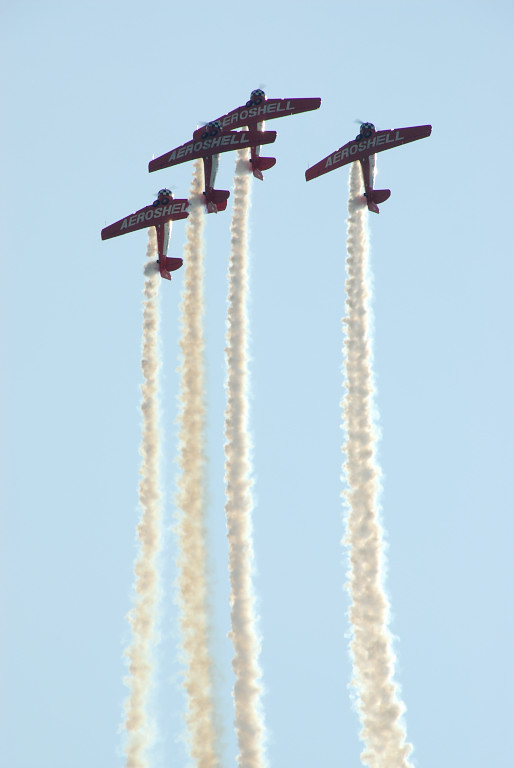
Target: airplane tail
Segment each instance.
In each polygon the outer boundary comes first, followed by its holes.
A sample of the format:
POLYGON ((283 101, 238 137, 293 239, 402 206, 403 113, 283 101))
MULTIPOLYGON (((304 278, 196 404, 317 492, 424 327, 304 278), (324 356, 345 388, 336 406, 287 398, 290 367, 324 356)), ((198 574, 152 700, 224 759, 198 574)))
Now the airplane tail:
POLYGON ((179 269, 183 264, 183 258, 176 258, 161 256, 158 261, 159 266, 159 270, 162 278, 166 279, 171 280, 171 276, 170 272, 179 269))
POLYGON ((226 209, 227 205, 227 201, 230 195, 230 191, 223 190, 209 189, 204 193, 207 210, 208 213, 216 213, 226 209))
POLYGON ((379 212, 378 204, 383 202, 389 198, 391 193, 390 189, 384 189, 380 190, 374 190, 369 194, 366 195, 367 205, 369 210, 376 213, 380 213, 379 212))
POLYGON ((276 162, 276 158, 271 157, 267 157, 255 156, 250 161, 253 174, 257 179, 263 180, 262 172, 269 169, 274 166, 276 162))

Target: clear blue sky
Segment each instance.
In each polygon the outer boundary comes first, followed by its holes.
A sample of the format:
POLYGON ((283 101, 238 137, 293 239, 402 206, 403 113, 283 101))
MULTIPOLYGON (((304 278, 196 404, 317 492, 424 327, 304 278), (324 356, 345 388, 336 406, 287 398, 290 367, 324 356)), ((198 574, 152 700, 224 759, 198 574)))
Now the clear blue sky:
MULTIPOLYGON (((121 767, 122 652, 127 642, 137 509, 142 268, 146 247, 145 232, 101 243, 100 228, 149 203, 158 187, 172 186, 177 196, 187 196, 191 166, 148 175, 147 161, 186 141, 199 121, 212 119, 246 101, 252 88, 263 87, 271 97, 321 96, 319 111, 275 121, 277 165, 252 189, 252 417, 256 483, 255 538, 271 767, 359 766, 358 718, 351 708, 340 494, 342 357, 347 169, 305 184, 304 170, 355 135, 357 117, 385 129, 431 122, 434 134, 423 141, 378 156, 379 184, 393 193, 370 223, 374 284, 375 362, 382 433, 380 458, 384 473, 383 517, 388 539, 388 586, 409 737, 417 766, 476 768, 512 763, 507 737, 513 723, 512 516, 513 268, 511 243, 512 4, 507 2, 353 3, 322 2, 151 4, 94 0, 87 4, 30 2, 1 9, 2 280, 1 285, 2 395, 1 577, 2 583, 2 759, 9 768, 121 767)), ((226 765, 234 760, 223 477, 224 342, 230 209, 206 220, 210 530, 220 684, 225 716, 226 765)), ((159 687, 154 709, 160 733, 154 766, 182 768, 188 760, 181 740, 183 701, 178 685, 176 606, 173 602, 175 542, 168 531, 159 687)), ((162 289, 163 417, 167 523, 173 520, 180 271, 162 289)), ((231 188, 234 160, 226 154, 220 162, 219 187, 231 188)), ((176 223, 169 255, 181 255, 185 226, 176 223)))

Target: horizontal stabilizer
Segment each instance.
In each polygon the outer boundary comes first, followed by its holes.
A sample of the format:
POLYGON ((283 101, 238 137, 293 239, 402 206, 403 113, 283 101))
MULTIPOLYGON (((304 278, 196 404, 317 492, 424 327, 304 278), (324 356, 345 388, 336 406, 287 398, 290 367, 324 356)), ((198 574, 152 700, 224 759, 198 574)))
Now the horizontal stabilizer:
POLYGON ((276 158, 268 157, 256 156, 250 160, 252 172, 255 177, 263 180, 262 172, 271 168, 276 164, 276 158))
POLYGON ((180 258, 173 258, 163 256, 158 261, 159 271, 162 278, 169 280, 171 280, 171 276, 170 272, 179 269, 182 265, 184 261, 180 258))
POLYGON ((258 156, 252 159, 252 164, 254 168, 256 167, 262 171, 268 170, 276 164, 276 158, 270 157, 266 157, 258 156))
POLYGON ((228 200, 229 196, 230 196, 230 192, 226 190, 218 190, 214 189, 209 192, 208 196, 209 200, 216 203, 220 203, 228 200))
POLYGON ((372 199, 374 203, 379 204, 383 202, 389 198, 392 192, 388 189, 384 189, 382 190, 373 190, 372 199))
POLYGON ((378 203, 382 203, 390 197, 391 192, 387 188, 382 190, 372 190, 370 194, 365 193, 365 197, 367 204, 368 209, 372 212, 379 213, 378 203))
POLYGON ((215 213, 226 209, 227 205, 227 201, 230 195, 230 192, 226 190, 221 190, 211 189, 204 193, 208 213, 215 213))
POLYGON ((263 180, 262 172, 266 171, 274 166, 277 161, 276 157, 262 157, 258 155, 250 160, 250 164, 252 172, 256 179, 263 180))
POLYGON ((161 257, 160 262, 162 265, 164 262, 164 267, 169 271, 174 271, 182 267, 183 263, 183 259, 175 257, 161 257))

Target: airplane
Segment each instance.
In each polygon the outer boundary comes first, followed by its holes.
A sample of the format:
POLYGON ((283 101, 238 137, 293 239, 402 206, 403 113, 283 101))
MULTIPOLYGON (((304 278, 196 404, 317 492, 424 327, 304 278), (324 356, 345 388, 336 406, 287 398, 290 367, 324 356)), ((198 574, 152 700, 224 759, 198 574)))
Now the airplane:
POLYGON ((214 185, 219 163, 219 153, 275 142, 276 136, 276 131, 267 131, 263 132, 252 130, 243 132, 233 131, 223 131, 221 126, 214 120, 202 128, 200 133, 190 141, 149 162, 149 171, 151 172, 199 158, 203 158, 204 168, 205 186, 204 195, 207 212, 210 213, 225 210, 230 192, 226 190, 215 190, 214 185))
POLYGON ((377 131, 372 123, 362 123, 360 131, 356 138, 334 152, 307 170, 305 176, 307 181, 354 161, 360 161, 363 174, 367 207, 372 212, 379 213, 378 204, 388 199, 391 193, 389 189, 377 190, 373 188, 375 172, 375 154, 379 152, 430 136, 432 129, 431 125, 416 126, 397 129, 377 131))
POLYGON ((172 258, 167 256, 168 247, 171 231, 172 221, 187 218, 189 214, 187 210, 190 202, 186 199, 174 199, 172 193, 168 188, 159 190, 157 199, 151 204, 105 228, 101 232, 101 238, 104 240, 151 226, 155 226, 157 238, 159 271, 162 278, 171 280, 170 272, 179 269, 183 263, 182 258, 172 258))
MULTIPOLYGON (((226 131, 246 127, 249 131, 262 130, 262 121, 300 113, 320 108, 321 98, 267 99, 265 93, 261 88, 251 91, 250 99, 243 105, 222 116, 208 125, 219 125, 221 130, 226 131)), ((260 145, 251 147, 251 156, 250 163, 253 174, 256 178, 263 180, 262 172, 274 166, 277 158, 260 157, 260 145)), ((199 138, 203 135, 204 129, 200 128, 194 132, 193 138, 199 138)))

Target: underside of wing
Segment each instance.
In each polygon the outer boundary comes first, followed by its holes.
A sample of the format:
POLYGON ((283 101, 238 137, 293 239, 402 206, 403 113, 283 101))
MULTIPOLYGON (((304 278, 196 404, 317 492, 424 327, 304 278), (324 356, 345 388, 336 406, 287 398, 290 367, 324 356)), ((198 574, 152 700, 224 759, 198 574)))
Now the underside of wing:
POLYGON ((341 152, 342 148, 341 148, 320 161, 313 166, 309 167, 305 172, 306 182, 331 171, 343 164, 342 162, 335 165, 333 160, 334 156, 341 152))
POLYGON ((247 131, 243 132, 233 131, 223 131, 212 137, 197 141, 193 140, 149 162, 149 171, 151 172, 200 158, 218 154, 224 152, 242 149, 249 147, 272 143, 276 140, 276 131, 247 131))
POLYGON ((152 205, 147 206, 103 229, 101 233, 102 240, 108 239, 131 232, 164 223, 171 220, 177 220, 187 218, 189 214, 187 210, 190 202, 186 199, 174 199, 166 205, 160 205, 156 206, 152 205))
POLYGON ((427 137, 431 134, 432 127, 428 125, 398 129, 378 131, 368 138, 359 138, 349 142, 307 170, 305 174, 307 181, 354 161, 361 160, 374 154, 420 139, 427 137))
POLYGON ((217 119, 224 130, 232 130, 260 122, 276 118, 318 109, 321 104, 321 98, 294 98, 290 99, 267 99, 260 104, 252 104, 240 107, 217 119))
POLYGON ((432 125, 425 125, 421 126, 417 126, 395 129, 388 131, 378 131, 369 141, 373 142, 373 152, 368 154, 380 152, 389 149, 427 137, 431 135, 432 125))

